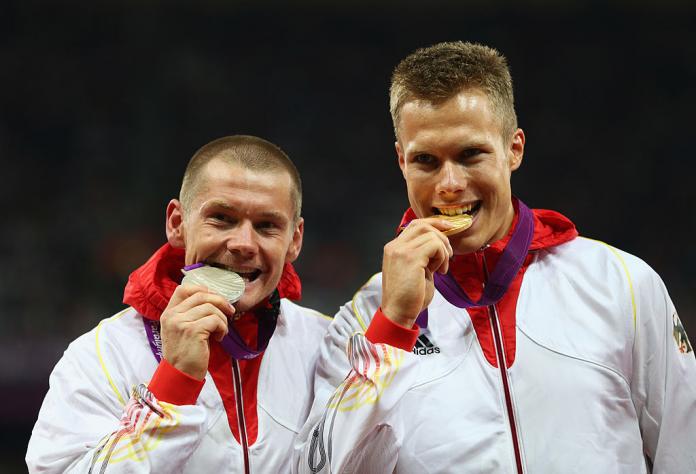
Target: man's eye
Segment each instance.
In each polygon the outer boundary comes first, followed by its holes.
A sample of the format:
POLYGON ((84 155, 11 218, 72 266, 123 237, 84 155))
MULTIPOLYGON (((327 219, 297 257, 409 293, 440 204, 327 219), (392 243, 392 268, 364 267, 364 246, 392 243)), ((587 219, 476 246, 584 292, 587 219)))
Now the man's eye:
POLYGON ((466 159, 474 157, 479 155, 484 152, 479 148, 468 148, 463 151, 460 155, 461 159, 466 159))
POLYGON ((277 227, 278 226, 274 223, 269 221, 265 221, 257 224, 256 227, 257 229, 266 231, 276 229, 277 227))
POLYGON ((227 215, 222 213, 216 213, 211 215, 211 219, 222 222, 230 222, 231 218, 227 215))
POLYGON ((434 156, 427 154, 419 154, 421 155, 416 155, 413 159, 414 162, 418 164, 427 165, 431 165, 435 164, 436 160, 434 156))

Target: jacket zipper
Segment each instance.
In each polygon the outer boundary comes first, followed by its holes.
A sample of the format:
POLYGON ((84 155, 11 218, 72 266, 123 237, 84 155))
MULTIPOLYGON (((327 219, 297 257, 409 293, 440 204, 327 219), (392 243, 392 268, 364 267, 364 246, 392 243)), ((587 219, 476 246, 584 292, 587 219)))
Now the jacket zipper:
MULTIPOLYGON (((508 422, 510 428, 516 463, 516 469, 518 474, 524 474, 521 458, 521 450, 519 444, 517 426, 514 413, 507 372, 507 363, 503 347, 501 331, 499 325, 499 318, 495 304, 488 306, 489 318, 494 339, 496 354, 496 359, 500 372, 502 380, 508 418, 508 422)), ((489 275, 485 255, 482 251, 485 281, 487 282, 489 275)))
POLYGON ((240 432, 240 440, 243 452, 244 466, 244 474, 250 474, 250 469, 248 449, 248 443, 244 413, 244 407, 241 377, 238 360, 234 359, 232 361, 232 368, 236 402, 237 415, 239 434, 240 432))

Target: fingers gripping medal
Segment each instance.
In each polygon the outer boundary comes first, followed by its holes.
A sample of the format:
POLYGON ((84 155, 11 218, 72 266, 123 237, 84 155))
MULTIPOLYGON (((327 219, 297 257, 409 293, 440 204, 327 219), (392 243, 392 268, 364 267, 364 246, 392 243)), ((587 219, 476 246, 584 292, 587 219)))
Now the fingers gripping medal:
POLYGON ((445 215, 440 215, 434 216, 449 222, 456 226, 448 230, 441 232, 445 235, 448 236, 456 234, 465 230, 469 228, 472 224, 473 219, 471 215, 467 214, 462 214, 458 215, 451 216, 445 215))
POLYGON ((182 269, 184 276, 181 284, 184 285, 188 284, 206 287, 211 291, 219 294, 228 300, 231 304, 236 303, 240 299, 244 292, 245 286, 244 280, 237 273, 223 269, 198 263, 193 265, 187 266, 182 269))
MULTIPOLYGON (((232 304, 240 300, 245 290, 244 280, 236 273, 228 270, 206 265, 202 263, 198 263, 183 268, 184 277, 181 285, 189 284, 202 286, 223 296, 232 304)), ((223 349, 234 359, 252 359, 263 353, 267 347, 276 325, 278 308, 276 307, 275 317, 259 319, 258 340, 256 349, 249 347, 236 330, 232 324, 229 325, 229 332, 219 341, 223 349)))

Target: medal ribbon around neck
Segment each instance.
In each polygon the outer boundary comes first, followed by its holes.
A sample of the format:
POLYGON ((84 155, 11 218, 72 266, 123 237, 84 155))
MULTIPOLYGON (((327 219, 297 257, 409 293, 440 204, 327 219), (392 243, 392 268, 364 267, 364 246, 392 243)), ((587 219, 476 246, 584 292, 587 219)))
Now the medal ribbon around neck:
MULTIPOLYGON (((450 272, 446 274, 434 273, 434 284, 437 289, 448 302, 459 308, 468 308, 494 305, 503 297, 512 281, 521 268, 529 250, 534 233, 534 220, 532 212, 522 201, 518 200, 518 221, 510 239, 496 265, 494 270, 486 282, 483 293, 477 301, 473 301, 460 286, 450 272)), ((427 327, 428 321, 427 307, 418 316, 416 323, 423 328, 427 327)))
POLYGON ((265 351, 275 330, 280 309, 280 298, 278 290, 276 288, 267 301, 270 306, 257 309, 253 311, 258 320, 258 346, 257 350, 250 348, 243 340, 232 324, 229 325, 229 333, 222 339, 220 343, 224 350, 233 358, 239 360, 246 360, 255 358, 265 351))

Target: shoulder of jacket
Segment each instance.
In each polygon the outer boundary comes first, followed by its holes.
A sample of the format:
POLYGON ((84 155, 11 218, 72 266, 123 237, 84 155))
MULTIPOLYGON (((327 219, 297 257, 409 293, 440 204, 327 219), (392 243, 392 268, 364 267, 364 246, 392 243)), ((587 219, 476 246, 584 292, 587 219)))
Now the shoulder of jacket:
POLYGON ((313 309, 302 306, 290 300, 283 298, 281 301, 281 317, 288 321, 289 324, 301 327, 306 330, 318 329, 324 331, 332 321, 331 317, 313 309))
POLYGON ((638 257, 602 241, 584 237, 580 237, 559 247, 558 252, 564 259, 572 261, 573 268, 580 269, 594 280, 605 285, 612 283, 620 285, 626 295, 626 303, 632 315, 634 329, 637 321, 641 298, 646 298, 664 291, 664 285, 658 274, 644 261, 638 257))
POLYGON ((380 272, 372 275, 358 290, 353 297, 354 301, 357 298, 371 298, 377 296, 381 299, 382 289, 382 273, 380 272))
POLYGON ((124 386, 124 381, 132 375, 128 371, 133 372, 143 367, 142 361, 150 358, 154 359, 146 339, 143 318, 133 308, 129 307, 110 317, 100 321, 96 327, 79 337, 69 345, 64 357, 70 360, 88 374, 99 375, 109 384, 111 391, 123 406, 129 398, 128 393, 129 387, 124 386))
POLYGON ((103 319, 93 328, 89 331, 83 334, 71 342, 66 351, 66 355, 77 351, 81 354, 88 353, 95 353, 98 347, 108 344, 119 343, 120 337, 126 334, 132 334, 134 330, 134 324, 137 320, 142 328, 143 326, 141 318, 133 308, 129 307, 109 317, 103 319))
POLYGON ((628 273, 634 279, 652 278, 657 275, 654 270, 644 261, 638 257, 602 241, 585 237, 578 237, 578 238, 545 251, 553 254, 562 255, 564 258, 577 260, 578 264, 584 264, 591 268, 604 269, 595 263, 602 261, 608 262, 609 266, 623 273, 628 273))
POLYGON ((350 325, 354 327, 354 322, 357 322, 360 330, 365 331, 373 317, 374 313, 381 304, 382 290, 382 273, 377 273, 373 275, 356 291, 351 300, 344 304, 340 309, 334 318, 336 321, 349 320, 350 325))
POLYGON ((591 252, 604 257, 611 262, 620 270, 627 274, 630 279, 636 282, 644 281, 645 279, 652 280, 659 277, 652 267, 639 257, 611 245, 602 241, 584 237, 580 237, 574 240, 577 241, 576 247, 579 251, 580 255, 591 252))

